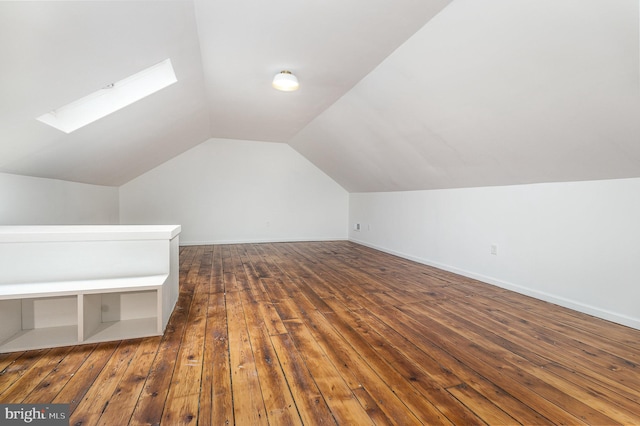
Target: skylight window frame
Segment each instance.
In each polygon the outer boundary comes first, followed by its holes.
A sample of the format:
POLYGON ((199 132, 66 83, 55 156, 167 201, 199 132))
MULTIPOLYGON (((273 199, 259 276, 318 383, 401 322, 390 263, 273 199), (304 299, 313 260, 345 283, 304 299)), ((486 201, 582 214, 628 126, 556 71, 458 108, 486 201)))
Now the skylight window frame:
POLYGON ((107 85, 101 89, 75 101, 40 116, 37 120, 68 134, 74 131, 109 115, 178 82, 170 58, 161 62, 119 81, 107 85))

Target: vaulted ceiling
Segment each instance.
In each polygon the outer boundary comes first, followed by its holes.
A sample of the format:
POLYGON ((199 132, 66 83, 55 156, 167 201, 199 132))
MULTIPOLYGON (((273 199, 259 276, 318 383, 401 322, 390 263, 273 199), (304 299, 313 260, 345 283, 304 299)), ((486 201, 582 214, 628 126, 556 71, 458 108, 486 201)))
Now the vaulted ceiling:
POLYGON ((637 0, 412 0, 234 1, 206 0, 126 1, 0 1, 0 171, 104 185, 120 185, 211 137, 287 142, 349 191, 382 191, 461 187, 640 176, 640 12, 637 0), (67 135, 35 120, 35 118, 170 57, 179 82, 109 116, 67 135), (287 94, 270 87, 272 76, 284 68, 298 74, 301 90, 287 94))

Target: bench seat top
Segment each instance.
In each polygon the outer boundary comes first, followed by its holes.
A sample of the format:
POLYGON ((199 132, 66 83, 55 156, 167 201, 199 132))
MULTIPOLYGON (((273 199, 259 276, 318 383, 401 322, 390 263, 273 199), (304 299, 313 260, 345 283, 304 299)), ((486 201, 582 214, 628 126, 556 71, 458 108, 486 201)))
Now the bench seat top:
POLYGON ((113 278, 90 280, 82 280, 51 282, 4 284, 0 284, 0 300, 45 297, 86 294, 139 291, 160 289, 168 277, 168 273, 161 275, 113 278))
POLYGON ((93 241, 116 241, 139 240, 171 240, 181 232, 181 225, 61 225, 57 226, 0 226, 0 243, 35 242, 93 241))

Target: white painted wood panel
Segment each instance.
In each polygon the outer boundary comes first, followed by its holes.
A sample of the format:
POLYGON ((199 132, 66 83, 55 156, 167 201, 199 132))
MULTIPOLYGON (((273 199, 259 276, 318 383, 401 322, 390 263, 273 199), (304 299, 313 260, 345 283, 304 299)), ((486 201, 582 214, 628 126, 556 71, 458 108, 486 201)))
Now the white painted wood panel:
POLYGON ((180 226, 62 226, 58 227, 0 227, 0 351, 2 352, 157 335, 162 334, 177 301, 179 290, 178 263, 180 226))

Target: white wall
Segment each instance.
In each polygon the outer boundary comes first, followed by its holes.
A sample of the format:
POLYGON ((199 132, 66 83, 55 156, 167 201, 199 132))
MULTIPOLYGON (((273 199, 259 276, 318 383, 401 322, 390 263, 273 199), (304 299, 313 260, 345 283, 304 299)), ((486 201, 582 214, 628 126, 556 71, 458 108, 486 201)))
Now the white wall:
POLYGON ((77 224, 115 224, 119 223, 118 188, 77 183, 58 180, 23 176, 0 173, 0 225, 54 225, 77 224))
POLYGON ((615 180, 441 190, 383 193, 355 193, 350 196, 350 239, 354 241, 411 259, 458 273, 597 316, 640 329, 640 179, 615 180), (354 223, 361 223, 361 231, 353 231, 354 223), (497 245, 497 255, 491 255, 491 245, 497 245))
POLYGON ((347 239, 348 235, 348 193, 324 173, 286 144, 218 139, 211 139, 120 187, 120 218, 122 224, 182 224, 181 244, 347 239))

